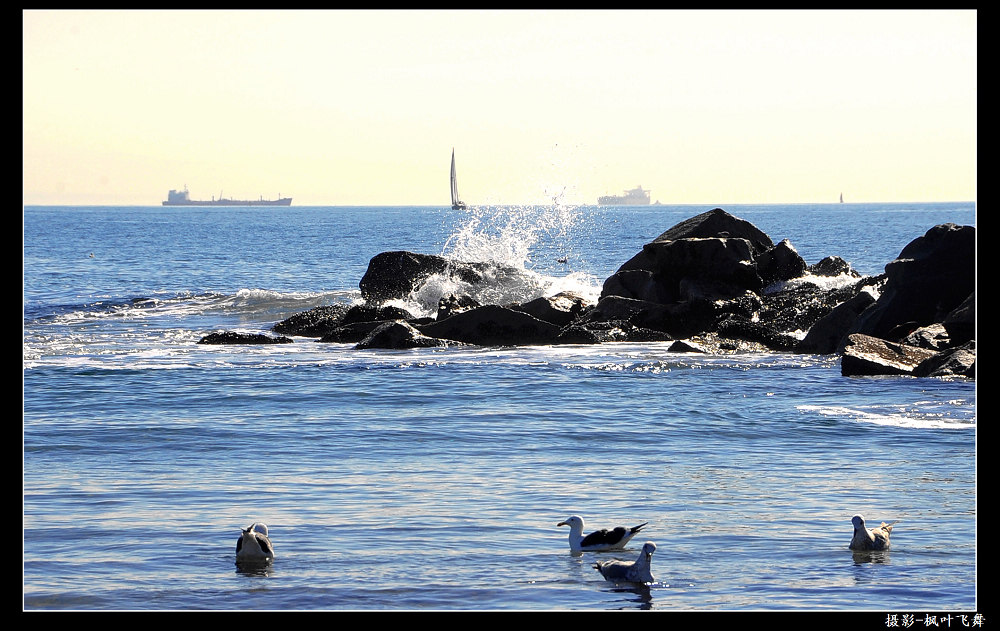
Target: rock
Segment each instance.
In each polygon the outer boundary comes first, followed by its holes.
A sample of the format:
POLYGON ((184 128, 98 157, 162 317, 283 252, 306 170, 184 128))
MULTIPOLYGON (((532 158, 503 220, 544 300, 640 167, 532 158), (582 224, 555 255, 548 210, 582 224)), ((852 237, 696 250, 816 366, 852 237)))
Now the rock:
POLYGON ((604 321, 615 322, 626 322, 632 327, 652 330, 667 334, 663 339, 668 339, 691 336, 713 328, 719 315, 714 302, 706 300, 696 300, 668 305, 616 296, 608 296, 603 298, 593 307, 580 316, 575 323, 581 324, 590 329, 597 330, 596 323, 604 321))
POLYGON ((454 314, 442 321, 433 322, 419 327, 420 332, 431 337, 458 341, 481 346, 508 346, 550 344, 555 341, 560 331, 558 326, 543 321, 523 312, 495 305, 486 305, 460 313, 454 314))
POLYGON ((819 276, 831 276, 848 275, 856 277, 862 276, 852 268, 849 263, 839 256, 828 256, 806 269, 808 273, 819 276))
POLYGON ((629 341, 628 332, 635 328, 630 323, 622 321, 602 321, 591 323, 575 323, 561 329, 554 343, 559 344, 597 344, 609 342, 622 342, 629 341))
POLYGON ((856 295, 833 308, 812 325, 796 349, 800 353, 831 354, 842 351, 841 346, 860 314, 875 302, 876 298, 870 291, 859 291, 856 295))
POLYGON ((535 275, 519 269, 485 263, 470 263, 404 251, 386 252, 373 257, 360 284, 366 302, 361 305, 320 307, 276 323, 274 331, 321 337, 321 341, 357 344, 357 348, 408 348, 459 343, 494 346, 645 341, 673 341, 673 351, 710 353, 786 351, 824 354, 842 352, 842 374, 879 374, 975 377, 975 227, 950 224, 936 226, 907 245, 881 276, 862 277, 843 259, 832 255, 808 267, 787 238, 776 245, 752 224, 717 208, 680 222, 649 243, 605 280, 599 302, 590 306, 580 296, 568 293, 530 299, 519 296, 539 296, 542 287, 535 275), (414 319, 406 310, 384 304, 391 299, 411 299, 437 309, 437 318, 414 319), (459 286, 458 291, 442 297, 434 295, 440 288, 459 286), (858 278, 846 287, 840 278, 824 281, 816 276, 858 278))
MULTIPOLYGON (((763 285, 755 267, 752 243, 743 238, 689 238, 671 241, 657 241, 644 245, 642 251, 620 267, 618 272, 639 269, 650 271, 656 282, 664 286, 659 290, 667 296, 680 296, 680 282, 686 278, 708 280, 719 283, 728 288, 735 287, 737 293, 748 290, 760 293, 763 285)), ((732 289, 720 297, 731 297, 732 289)))
POLYGON ((364 322, 396 320, 406 320, 413 317, 409 312, 402 308, 394 306, 382 306, 363 304, 353 306, 346 312, 342 320, 342 325, 364 322))
POLYGON ((350 308, 349 305, 339 305, 333 305, 316 307, 307 311, 296 314, 279 322, 272 327, 273 331, 288 335, 295 335, 309 337, 322 337, 340 325, 344 316, 350 308))
POLYGON ((976 347, 974 340, 961 345, 938 353, 926 359, 916 366, 913 371, 914 376, 923 377, 953 377, 957 376, 975 379, 976 347))
POLYGON ((943 324, 934 324, 923 327, 913 330, 899 341, 904 344, 930 350, 941 351, 951 346, 951 341, 947 331, 943 324))
POLYGON ((269 344, 282 344, 294 342, 291 338, 283 336, 277 337, 273 337, 263 334, 256 334, 227 331, 210 333, 199 340, 198 344, 212 344, 216 345, 229 344, 252 344, 256 345, 269 344))
POLYGON ((672 343, 668 349, 671 352, 700 353, 707 353, 706 349, 702 346, 694 343, 688 340, 677 340, 672 343))
POLYGON ((354 348, 359 349, 401 349, 435 347, 442 347, 450 345, 448 341, 424 335, 411 325, 401 321, 390 321, 381 323, 376 327, 361 341, 354 348))
POLYGON ((799 343, 798 338, 782 333, 766 323, 738 317, 728 317, 721 320, 716 328, 716 332, 721 336, 729 338, 744 340, 752 342, 757 342, 772 350, 787 352, 795 350, 799 343))
POLYGON ((932 228, 906 246, 895 260, 886 265, 885 271, 887 279, 881 295, 874 305, 861 314, 851 332, 886 338, 891 330, 901 324, 913 322, 919 327, 944 321, 945 317, 963 303, 975 291, 975 228, 971 226, 960 226, 953 224, 942 224, 932 228))
POLYGON ((660 281, 651 271, 642 269, 632 269, 630 270, 620 270, 605 280, 600 297, 608 297, 615 296, 664 304, 675 302, 680 298, 676 289, 660 281))
POLYGON ((750 244, 754 254, 760 254, 773 247, 773 243, 769 237, 750 222, 737 218, 720 208, 716 208, 676 224, 656 238, 653 243, 695 238, 738 238, 747 240, 750 244))
POLYGON ((370 333, 380 326, 385 321, 361 321, 339 326, 320 338, 319 342, 326 343, 348 343, 357 344, 367 337, 370 333))
POLYGON ((976 320, 976 297, 974 291, 968 297, 946 316, 942 323, 953 344, 963 344, 975 338, 976 320))
POLYGON ((789 240, 785 239, 779 243, 758 256, 756 260, 756 266, 758 274, 761 278, 764 285, 768 285, 776 281, 783 281, 801 277, 805 272, 808 266, 792 245, 789 240))
POLYGON ((584 309, 586 302, 582 296, 571 292, 562 292, 550 297, 540 297, 525 303, 511 306, 517 310, 522 311, 540 320, 562 327, 573 321, 584 309))
POLYGON ((577 321, 561 330, 555 344, 594 344, 612 342, 642 342, 669 341, 673 339, 669 334, 649 328, 637 326, 627 321, 621 320, 607 320, 581 323, 577 321))
POLYGON ((445 276, 450 283, 461 283, 473 288, 486 286, 487 290, 520 283, 531 284, 532 280, 524 270, 494 263, 478 263, 464 262, 433 255, 420 254, 404 251, 392 251, 378 254, 370 260, 367 270, 359 283, 362 295, 366 302, 380 304, 390 300, 407 298, 431 276, 436 274, 445 276))
POLYGON ((459 313, 477 307, 481 306, 479 302, 467 295, 458 296, 452 294, 447 297, 443 297, 439 300, 436 320, 442 320, 456 313, 459 313))
POLYGON ((677 284, 678 298, 677 302, 683 302, 696 300, 715 301, 727 301, 754 292, 730 281, 717 279, 685 277, 677 284))
POLYGON ((862 334, 850 334, 848 338, 848 343, 844 350, 841 363, 841 371, 844 376, 886 375, 912 375, 916 367, 925 360, 936 355, 934 351, 892 342, 862 334))
POLYGON ((387 300, 407 298, 418 282, 433 274, 444 272, 449 266, 448 260, 439 256, 419 254, 405 251, 392 251, 378 254, 370 260, 368 268, 359 283, 363 298, 368 302, 379 303, 387 300))

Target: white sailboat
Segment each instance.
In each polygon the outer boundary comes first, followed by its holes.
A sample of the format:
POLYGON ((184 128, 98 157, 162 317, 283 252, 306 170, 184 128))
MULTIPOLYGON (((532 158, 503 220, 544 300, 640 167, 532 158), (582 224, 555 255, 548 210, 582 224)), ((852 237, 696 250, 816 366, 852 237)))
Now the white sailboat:
POLYGON ((455 160, 454 147, 453 149, 451 163, 450 179, 452 207, 454 210, 465 209, 467 208, 466 204, 460 200, 457 186, 457 182, 455 160))

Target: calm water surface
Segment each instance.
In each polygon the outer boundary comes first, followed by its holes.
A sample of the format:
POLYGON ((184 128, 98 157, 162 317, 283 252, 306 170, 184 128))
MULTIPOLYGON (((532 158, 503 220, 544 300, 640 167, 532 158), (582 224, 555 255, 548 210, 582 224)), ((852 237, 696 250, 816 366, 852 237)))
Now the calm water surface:
MULTIPOLYGON (((538 273, 536 286, 503 288, 516 299, 565 288, 596 296, 604 279, 660 232, 711 207, 667 206, 642 208, 489 207, 464 213, 431 207, 184 209, 149 207, 27 207, 24 212, 23 606, 27 610, 213 609, 443 610, 890 611, 976 611, 976 389, 971 381, 841 377, 837 357, 772 354, 722 356, 670 353, 665 343, 367 351, 297 337, 293 345, 209 347, 195 343, 214 329, 267 332, 275 322, 312 306, 360 301, 357 285, 372 255, 394 249, 507 261, 538 273), (650 523, 623 552, 571 554, 559 521, 576 512, 594 527, 650 523), (635 559, 644 540, 655 541, 654 584, 640 587, 609 584, 591 567, 597 559, 635 559), (278 558, 264 570, 242 571, 233 562, 238 531, 256 519, 268 523, 278 558), (853 513, 876 522, 898 520, 891 552, 861 556, 847 550, 853 513)), ((864 274, 877 274, 909 242, 939 222, 976 223, 973 204, 726 206, 779 241, 787 237, 809 263, 837 253, 864 274)), ((435 301, 407 304, 415 313, 435 301)))

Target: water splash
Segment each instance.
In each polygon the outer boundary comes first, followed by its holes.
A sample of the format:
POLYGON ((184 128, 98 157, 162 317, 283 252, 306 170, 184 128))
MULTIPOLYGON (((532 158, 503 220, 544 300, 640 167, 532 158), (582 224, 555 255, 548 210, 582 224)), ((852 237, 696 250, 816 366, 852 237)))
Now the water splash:
POLYGON ((446 272, 430 276, 405 299, 393 303, 417 315, 432 315, 436 313, 439 300, 450 295, 469 296, 481 304, 499 304, 522 303, 540 297, 570 291, 580 294, 587 300, 595 301, 600 292, 600 280, 586 273, 569 271, 560 275, 535 271, 552 265, 570 249, 571 228, 580 220, 579 207, 562 204, 560 195, 554 195, 552 205, 496 205, 474 206, 463 212, 459 224, 445 243, 440 254, 446 258, 462 262, 495 264, 484 275, 483 281, 473 285, 446 272))
POLYGON ((466 262, 490 262, 525 269, 532 268, 533 248, 541 242, 549 248, 565 251, 568 246, 569 232, 579 218, 578 207, 558 203, 559 195, 553 205, 485 206, 469 208, 456 230, 447 240, 442 251, 442 256, 466 262))

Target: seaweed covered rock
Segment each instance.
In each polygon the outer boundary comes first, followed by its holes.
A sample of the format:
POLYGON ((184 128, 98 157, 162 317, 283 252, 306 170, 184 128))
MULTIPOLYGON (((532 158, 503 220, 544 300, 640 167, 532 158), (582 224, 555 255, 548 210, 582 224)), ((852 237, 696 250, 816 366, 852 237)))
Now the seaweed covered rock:
POLYGON ((197 344, 212 344, 216 345, 233 344, 253 344, 257 345, 266 344, 280 344, 293 343, 292 339, 284 336, 276 337, 269 336, 261 333, 247 333, 228 331, 221 331, 212 333, 202 337, 197 344))
POLYGON ((341 325, 344 317, 349 310, 351 306, 338 304, 338 305, 319 306, 304 312, 297 313, 275 324, 271 329, 276 332, 287 335, 294 335, 308 337, 322 337, 341 325))

